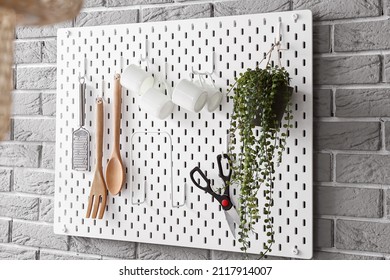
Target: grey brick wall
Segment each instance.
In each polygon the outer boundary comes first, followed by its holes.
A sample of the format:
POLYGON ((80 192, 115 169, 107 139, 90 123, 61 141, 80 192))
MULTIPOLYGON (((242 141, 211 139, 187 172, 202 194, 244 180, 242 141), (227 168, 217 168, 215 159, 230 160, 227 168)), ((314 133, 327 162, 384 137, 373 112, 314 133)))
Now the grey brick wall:
POLYGON ((314 16, 314 128, 314 192, 314 242, 315 250, 314 259, 390 259, 390 42, 388 34, 390 14, 389 0, 327 0, 323 1, 301 0, 117 0, 86 0, 81 14, 74 20, 52 26, 36 27, 18 27, 16 31, 15 50, 15 89, 13 93, 13 111, 11 131, 6 141, 0 144, 0 259, 243 259, 243 254, 126 242, 53 235, 54 168, 56 60, 56 31, 59 27, 99 25, 233 15, 301 9, 311 9, 314 16))

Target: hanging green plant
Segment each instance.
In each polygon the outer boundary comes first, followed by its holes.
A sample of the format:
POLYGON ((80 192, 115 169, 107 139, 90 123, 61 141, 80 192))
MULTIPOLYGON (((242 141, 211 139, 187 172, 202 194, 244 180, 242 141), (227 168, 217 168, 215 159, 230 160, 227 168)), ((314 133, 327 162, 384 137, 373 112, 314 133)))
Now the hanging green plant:
MULTIPOLYGON (((254 226, 262 216, 265 225, 267 240, 260 253, 260 259, 273 250, 271 248, 274 241, 273 217, 271 215, 271 209, 274 203, 273 192, 275 177, 275 166, 281 163, 291 125, 292 115, 290 102, 293 90, 289 85, 290 81, 289 73, 281 66, 271 66, 268 59, 267 66, 263 69, 257 67, 240 74, 235 80, 235 84, 230 87, 229 92, 233 91, 234 95, 230 97, 233 101, 233 111, 230 126, 230 132, 229 153, 233 170, 231 182, 240 185, 240 192, 238 212, 240 216, 239 235, 239 241, 241 245, 241 250, 245 252, 250 247, 249 236, 255 232, 254 226), (260 214, 258 195, 261 190, 266 200, 261 202, 264 206, 260 214), (256 130, 256 126, 261 127, 256 130)), ((268 54, 271 55, 274 46, 268 54)))

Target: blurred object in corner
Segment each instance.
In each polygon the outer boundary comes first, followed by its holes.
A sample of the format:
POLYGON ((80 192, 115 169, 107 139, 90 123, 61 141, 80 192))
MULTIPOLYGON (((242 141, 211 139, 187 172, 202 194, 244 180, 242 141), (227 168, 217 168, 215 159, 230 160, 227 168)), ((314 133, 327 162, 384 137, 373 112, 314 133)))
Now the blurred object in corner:
POLYGON ((10 92, 12 88, 12 74, 13 52, 13 45, 15 22, 15 15, 13 11, 5 8, 0 8, 0 77, 0 141, 8 131, 9 127, 9 120, 11 108, 11 97, 10 92))
POLYGON ((83 0, 10 0, 0 0, 0 7, 12 10, 16 13, 17 25, 44 25, 56 23, 74 18, 79 12, 83 4, 83 0))
POLYGON ((11 103, 11 91, 13 87, 12 69, 13 59, 13 45, 15 25, 44 25, 57 23, 75 18, 79 12, 83 4, 83 0, 0 0, 0 89, 0 141, 9 130, 11 103))

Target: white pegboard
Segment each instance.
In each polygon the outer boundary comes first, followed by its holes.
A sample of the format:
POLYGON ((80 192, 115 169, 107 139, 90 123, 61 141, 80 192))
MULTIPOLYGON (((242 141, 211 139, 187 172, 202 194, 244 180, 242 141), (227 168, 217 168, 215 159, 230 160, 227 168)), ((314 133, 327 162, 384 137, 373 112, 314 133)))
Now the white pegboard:
MULTIPOLYGON (((312 236, 312 61, 312 16, 310 11, 289 12, 123 25, 62 29, 58 31, 58 55, 56 149, 55 232, 61 234, 230 251, 240 251, 240 244, 232 237, 220 206, 208 194, 193 186, 188 173, 198 164, 217 186, 223 185, 217 174, 216 155, 226 152, 229 117, 233 106, 225 96, 219 109, 210 114, 205 108, 198 115, 177 107, 167 120, 159 120, 149 116, 137 106, 138 96, 123 89, 121 132, 121 152, 128 179, 118 196, 108 195, 106 211, 102 220, 85 219, 85 214, 95 165, 95 97, 102 92, 102 79, 105 79, 104 94, 104 142, 103 165, 104 170, 112 149, 112 83, 115 72, 122 71, 127 65, 138 62, 140 55, 144 55, 146 38, 149 46, 150 71, 155 74, 161 71, 167 61, 167 81, 172 88, 181 78, 188 78, 192 68, 198 71, 208 71, 212 70, 211 57, 215 51, 215 63, 214 76, 216 85, 224 94, 235 76, 249 68, 254 68, 271 46, 277 36, 279 25, 283 51, 281 61, 291 74, 292 84, 296 90, 293 96, 294 127, 290 133, 282 165, 278 167, 275 185, 275 203, 272 212, 276 234, 272 255, 290 257, 311 258, 313 245, 312 236), (91 172, 78 172, 71 169, 72 131, 78 127, 78 78, 85 70, 87 74, 86 109, 86 127, 91 134, 91 172)), ((252 236, 250 253, 259 253, 266 238, 263 234, 263 223, 259 222, 257 235, 252 236)))

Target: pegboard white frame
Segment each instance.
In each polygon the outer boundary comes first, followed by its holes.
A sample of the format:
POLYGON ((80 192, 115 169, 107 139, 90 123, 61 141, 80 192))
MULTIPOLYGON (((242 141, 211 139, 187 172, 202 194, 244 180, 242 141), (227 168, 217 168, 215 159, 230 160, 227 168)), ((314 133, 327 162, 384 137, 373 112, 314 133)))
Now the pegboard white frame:
MULTIPOLYGON (((215 52, 214 78, 216 86, 225 93, 233 78, 246 69, 255 67, 269 49, 277 36, 279 25, 283 50, 281 60, 292 76, 291 84, 296 88, 293 99, 294 128, 290 131, 283 162, 276 170, 274 218, 275 242, 271 255, 311 259, 313 250, 312 179, 312 103, 312 18, 311 11, 299 11, 212 18, 106 26, 58 29, 58 44, 56 146, 55 216, 54 233, 70 235, 240 252, 240 245, 231 235, 220 206, 207 194, 194 187, 189 178, 189 171, 198 164, 217 185, 223 183, 218 177, 216 155, 226 152, 229 121, 232 105, 226 97, 216 112, 210 113, 205 109, 196 114, 177 107, 168 119, 160 121, 149 116, 137 106, 138 96, 123 89, 121 132, 121 151, 127 174, 127 181, 120 194, 114 197, 109 194, 105 214, 102 220, 85 219, 85 213, 95 165, 95 135, 94 131, 95 111, 94 98, 104 91, 104 148, 103 159, 104 169, 110 155, 112 136, 108 134, 112 124, 112 84, 114 72, 118 72, 131 63, 136 63, 145 51, 145 38, 149 43, 150 71, 157 75, 168 62, 167 81, 172 87, 182 78, 187 78, 193 66, 196 71, 211 71, 210 55, 215 52), (173 179, 161 174, 161 166, 143 166, 155 176, 161 176, 158 183, 148 188, 145 202, 134 206, 132 201, 130 168, 136 167, 131 159, 131 137, 135 131, 157 131, 170 134, 172 158, 171 164, 173 179), (87 74, 86 109, 86 127, 91 134, 91 172, 79 172, 71 170, 71 134, 78 125, 78 78, 85 70, 87 74), (178 206, 185 201, 182 207, 172 207, 171 198, 178 206), (175 194, 168 185, 171 180, 174 185, 175 194), (82 68, 86 57, 86 69, 82 68), (102 90, 102 78, 106 82, 102 90)), ((259 253, 266 238, 262 235, 263 226, 260 222, 257 227, 259 234, 252 236, 250 253, 259 253)), ((162 149, 152 151, 155 157, 162 149)), ((143 151, 147 156, 150 150, 143 151)))

